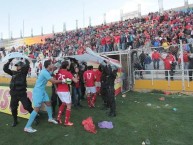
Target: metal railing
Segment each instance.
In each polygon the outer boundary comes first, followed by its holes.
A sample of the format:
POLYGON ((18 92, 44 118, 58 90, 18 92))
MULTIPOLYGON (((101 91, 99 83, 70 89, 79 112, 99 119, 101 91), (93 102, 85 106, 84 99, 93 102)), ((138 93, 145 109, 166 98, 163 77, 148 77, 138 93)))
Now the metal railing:
POLYGON ((184 70, 184 77, 182 74, 182 70, 175 70, 171 73, 173 73, 172 77, 170 74, 171 70, 137 70, 133 71, 134 85, 136 82, 136 76, 139 75, 137 76, 141 77, 140 74, 141 72, 142 78, 140 79, 151 80, 153 86, 155 80, 160 80, 164 79, 165 81, 165 72, 167 72, 168 76, 167 75, 168 86, 170 86, 170 84, 171 80, 172 82, 171 77, 176 78, 178 79, 172 79, 175 80, 182 80, 183 86, 184 88, 184 84, 183 80, 186 80, 188 83, 188 87, 190 87, 190 80, 189 78, 193 76, 189 76, 189 72, 192 71, 193 71, 193 69, 187 69, 189 70, 184 70))

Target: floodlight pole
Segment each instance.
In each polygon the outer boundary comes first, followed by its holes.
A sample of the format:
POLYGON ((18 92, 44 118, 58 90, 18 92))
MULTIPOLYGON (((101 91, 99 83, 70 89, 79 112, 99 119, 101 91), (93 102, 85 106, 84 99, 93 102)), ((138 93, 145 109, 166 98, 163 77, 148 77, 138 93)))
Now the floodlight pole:
POLYGON ((3 40, 3 33, 1 31, 1 40, 3 40))
POLYGON ((54 29, 54 25, 52 25, 52 33, 54 34, 55 33, 54 29))
POLYGON ((131 52, 131 47, 129 47, 128 50, 128 54, 129 58, 128 59, 128 63, 129 67, 128 68, 129 82, 129 90, 133 89, 132 88, 132 75, 133 77, 132 73, 132 69, 131 71, 132 65, 131 52))
POLYGON ((41 28, 41 34, 43 37, 43 25, 41 28))
POLYGON ((78 20, 76 20, 76 30, 78 30, 78 20))
POLYGON ((138 4, 138 17, 142 18, 141 17, 141 4, 138 4))
POLYGON ((106 14, 105 12, 103 16, 104 18, 104 25, 106 25, 106 14))
POLYGON ((33 28, 31 28, 31 37, 33 37, 33 28))
POLYGON ((163 11, 163 0, 158 0, 159 9, 159 13, 161 13, 162 15, 163 11))
POLYGON ((123 10, 121 8, 120 13, 120 20, 123 21, 123 10))
POLYGON ((66 32, 66 23, 64 21, 63 26, 63 32, 66 32))
POLYGON ((184 4, 185 8, 188 8, 189 6, 188 0, 184 0, 184 4))
POLYGON ((182 76, 182 91, 185 91, 185 85, 184 82, 185 84, 184 73, 184 66, 183 53, 183 49, 182 40, 180 40, 180 53, 181 51, 180 56, 181 62, 182 76))
POLYGON ((91 28, 91 17, 89 17, 89 25, 91 28))
POLYGON ((10 14, 8 14, 8 38, 10 41, 10 14))
POLYGON ((24 24, 25 24, 23 19, 23 39, 24 37, 24 32, 25 28, 24 30, 25 26, 24 24))
POLYGON ((85 28, 85 6, 83 1, 83 28, 85 28))

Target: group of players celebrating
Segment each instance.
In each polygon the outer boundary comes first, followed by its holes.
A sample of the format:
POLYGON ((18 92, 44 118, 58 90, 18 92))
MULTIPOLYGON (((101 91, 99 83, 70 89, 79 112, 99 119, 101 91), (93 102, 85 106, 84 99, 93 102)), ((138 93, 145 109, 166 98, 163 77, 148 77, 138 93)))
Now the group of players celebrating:
POLYGON ((4 71, 12 76, 10 88, 10 92, 15 92, 11 94, 11 101, 10 105, 14 121, 12 126, 16 126, 18 122, 17 121, 17 112, 18 102, 21 101, 25 109, 29 111, 30 115, 29 119, 24 129, 25 132, 32 133, 36 132, 38 130, 31 128, 32 124, 36 119, 42 103, 44 103, 48 114, 48 122, 55 124, 63 124, 66 126, 73 126, 73 124, 70 120, 72 103, 71 91, 73 92, 72 95, 78 98, 74 97, 74 105, 80 105, 81 91, 82 91, 81 86, 84 85, 86 89, 86 96, 89 108, 94 108, 97 96, 97 94, 102 94, 104 103, 104 108, 110 108, 109 116, 116 117, 115 110, 114 85, 114 81, 117 73, 117 69, 113 70, 109 63, 109 61, 105 61, 104 65, 99 65, 99 69, 96 71, 93 70, 93 66, 87 66, 84 62, 84 65, 72 62, 71 65, 69 60, 64 60, 58 68, 53 64, 51 60, 46 60, 44 63, 44 67, 37 78, 35 86, 34 86, 32 99, 34 108, 32 109, 30 101, 27 97, 26 90, 27 84, 26 82, 27 70, 29 67, 29 62, 25 63, 24 62, 20 62, 15 65, 17 69, 16 71, 9 70, 9 65, 12 59, 7 62, 4 66, 4 71), (62 103, 59 107, 56 121, 53 117, 53 113, 50 100, 46 91, 46 86, 48 81, 54 84, 57 94, 62 103), (65 119, 63 123, 62 119, 62 115, 65 110, 65 119), (23 79, 19 79, 22 77, 23 79))

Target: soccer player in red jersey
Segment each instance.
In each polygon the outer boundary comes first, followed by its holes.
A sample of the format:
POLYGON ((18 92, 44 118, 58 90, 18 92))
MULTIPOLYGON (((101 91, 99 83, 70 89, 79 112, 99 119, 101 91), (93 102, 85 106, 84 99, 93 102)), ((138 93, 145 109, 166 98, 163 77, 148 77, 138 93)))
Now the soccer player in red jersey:
POLYGON ((73 124, 73 123, 69 121, 71 113, 71 95, 70 93, 68 84, 70 84, 70 80, 71 80, 76 83, 77 81, 77 79, 72 76, 74 75, 70 74, 72 73, 66 70, 69 69, 69 65, 70 66, 68 61, 64 61, 61 66, 60 70, 58 72, 55 77, 58 79, 56 80, 66 80, 66 83, 60 84, 57 85, 57 93, 59 97, 62 102, 61 106, 59 108, 57 119, 57 121, 61 124, 62 124, 61 117, 61 116, 64 111, 65 106, 67 106, 66 111, 64 125, 67 126, 72 126, 73 124))
POLYGON ((96 91, 95 82, 96 78, 95 73, 93 70, 93 66, 88 66, 87 68, 88 70, 84 72, 83 76, 85 83, 86 89, 87 99, 88 105, 90 108, 95 107, 96 97, 96 91))

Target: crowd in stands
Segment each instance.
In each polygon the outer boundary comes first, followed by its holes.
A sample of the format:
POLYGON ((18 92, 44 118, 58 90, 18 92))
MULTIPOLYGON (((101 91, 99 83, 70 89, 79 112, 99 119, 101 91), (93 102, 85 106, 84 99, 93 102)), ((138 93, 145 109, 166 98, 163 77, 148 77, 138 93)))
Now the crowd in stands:
MULTIPOLYGON (((183 50, 189 53, 193 53, 193 11, 192 9, 188 9, 183 11, 168 11, 161 14, 157 12, 153 13, 150 13, 146 16, 139 18, 130 19, 126 20, 93 27, 88 27, 84 29, 79 29, 72 31, 68 31, 64 33, 60 33, 54 34, 53 38, 47 38, 44 44, 36 44, 29 46, 21 46, 16 50, 26 53, 29 57, 38 61, 40 54, 44 57, 57 57, 60 53, 64 56, 73 55, 79 55, 84 53, 86 47, 90 47, 94 51, 99 53, 104 52, 117 51, 122 50, 126 50, 129 46, 133 49, 141 49, 147 53, 152 52, 150 51, 155 50, 159 53, 166 52, 170 52, 174 57, 176 62, 179 61, 179 44, 181 39, 183 43, 183 50)), ((153 61, 154 69, 159 69, 159 61, 161 60, 160 56, 144 54, 141 58, 141 64, 142 69, 145 69, 145 62, 150 63, 150 57, 153 61)))
MULTIPOLYGON (((191 9, 186 11, 173 11, 165 12, 161 14, 157 12, 155 13, 149 13, 148 15, 141 18, 128 19, 128 20, 111 23, 105 25, 101 25, 93 27, 89 27, 84 29, 80 29, 63 33, 59 33, 55 34, 52 38, 47 38, 44 44, 35 44, 31 46, 27 46, 28 50, 29 51, 34 54, 34 57, 37 57, 37 51, 42 51, 45 56, 48 55, 56 57, 61 51, 65 55, 69 55, 80 54, 84 53, 85 47, 91 47, 94 51, 99 52, 104 52, 120 50, 125 50, 129 45, 134 49, 139 48, 143 48, 158 47, 157 49, 160 51, 169 49, 171 44, 172 45, 178 44, 180 39, 182 40, 184 44, 189 43, 193 43, 193 20, 193 12, 191 9)), ((185 50, 192 51, 192 47, 185 46, 185 50)), ((171 48, 171 51, 176 53, 176 48, 171 48)), ((27 47, 21 47, 18 49, 24 49, 27 47)))

